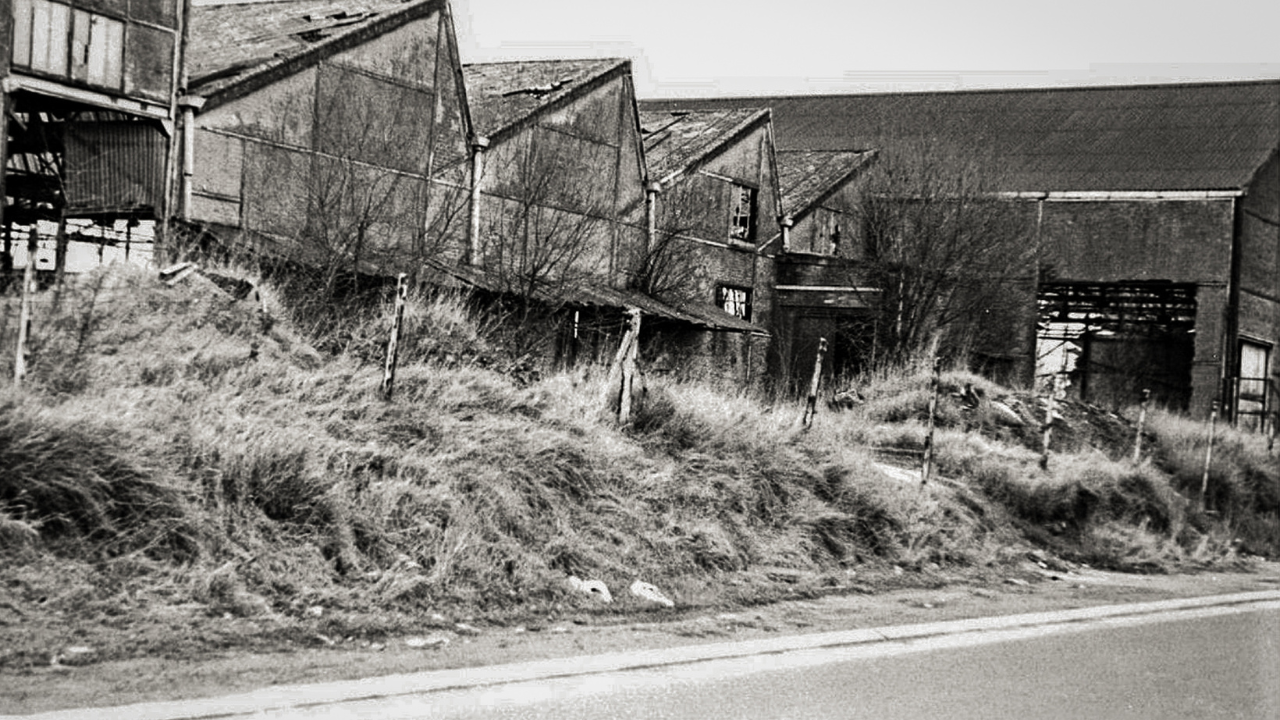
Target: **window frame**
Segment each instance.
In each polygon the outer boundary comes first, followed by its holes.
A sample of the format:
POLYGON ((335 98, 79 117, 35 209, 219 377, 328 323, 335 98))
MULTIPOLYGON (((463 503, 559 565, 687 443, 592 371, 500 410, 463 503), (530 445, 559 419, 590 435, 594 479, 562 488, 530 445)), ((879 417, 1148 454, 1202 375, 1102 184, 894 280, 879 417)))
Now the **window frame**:
POLYGON ((728 315, 739 318, 748 322, 752 321, 753 307, 753 293, 750 287, 727 284, 718 284, 715 293, 715 305, 728 315))
POLYGON ((53 0, 15 0, 13 4, 14 25, 10 59, 14 67, 90 86, 120 91, 124 88, 125 22, 120 19, 53 0))
POLYGON ((729 182, 730 193, 728 239, 732 242, 754 243, 756 239, 759 198, 759 189, 737 181, 729 182))

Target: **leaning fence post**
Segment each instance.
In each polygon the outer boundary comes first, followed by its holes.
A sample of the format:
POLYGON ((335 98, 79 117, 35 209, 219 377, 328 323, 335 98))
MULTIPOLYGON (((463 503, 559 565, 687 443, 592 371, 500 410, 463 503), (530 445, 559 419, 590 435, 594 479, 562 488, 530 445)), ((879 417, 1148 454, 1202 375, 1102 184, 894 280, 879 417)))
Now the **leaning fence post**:
POLYGON ((407 295, 407 276, 404 272, 397 275, 396 298, 395 302, 394 317, 386 353, 383 378, 380 386, 380 390, 386 400, 390 400, 392 396, 394 377, 397 363, 399 340, 407 295))
POLYGON ((1207 510, 1207 504, 1206 500, 1213 446, 1214 442, 1216 425, 1219 409, 1219 405, 1218 401, 1214 401, 1211 406, 1208 440, 1205 454, 1205 458, 1200 491, 1200 504, 1201 510, 1207 510))
POLYGON ((1133 461, 1136 465, 1140 460, 1140 455, 1142 439, 1150 396, 1150 389, 1143 389, 1141 395, 1141 401, 1137 423, 1134 445, 1133 456, 1133 461))
POLYGON ((802 422, 804 428, 807 429, 811 426, 816 407, 816 402, 824 356, 827 350, 827 341, 826 337, 820 337, 814 367, 802 422))
POLYGON ((921 482, 922 486, 927 484, 931 478, 934 462, 934 441, 937 411, 940 388, 940 374, 941 362, 940 358, 934 358, 931 380, 930 398, 928 408, 927 430, 921 474, 921 482))

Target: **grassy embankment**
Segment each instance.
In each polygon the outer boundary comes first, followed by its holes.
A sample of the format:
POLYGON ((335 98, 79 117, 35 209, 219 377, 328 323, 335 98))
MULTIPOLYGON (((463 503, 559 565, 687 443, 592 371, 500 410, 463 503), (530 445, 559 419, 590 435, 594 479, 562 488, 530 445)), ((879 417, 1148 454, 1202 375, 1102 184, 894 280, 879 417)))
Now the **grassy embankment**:
MULTIPOLYGON (((0 628, 0 668, 47 663, 53 648, 92 641, 96 659, 154 654, 189 656, 224 646, 279 647, 323 637, 379 637, 441 613, 496 621, 580 612, 603 619, 645 607, 624 590, 637 577, 661 586, 684 608, 748 604, 794 594, 849 590, 853 569, 876 564, 920 572, 998 569, 1037 545, 1070 560, 1115 568, 1161 572, 1280 551, 1280 477, 1275 459, 1256 438, 1220 430, 1211 475, 1210 514, 1185 499, 1199 492, 1204 425, 1157 413, 1144 463, 1129 463, 1124 424, 1101 413, 1064 409, 1063 448, 1045 471, 1038 468, 1038 405, 966 373, 946 373, 938 436, 940 481, 925 488, 883 469, 875 449, 917 451, 923 443, 928 376, 907 371, 865 379, 862 407, 820 415, 810 432, 799 429, 800 408, 656 379, 633 427, 617 428, 603 413, 601 375, 558 375, 527 385, 482 367, 491 348, 482 324, 452 299, 411 302, 394 401, 380 399, 378 353, 387 312, 324 331, 333 353, 318 353, 284 308, 269 297, 270 320, 252 300, 236 302, 199 275, 170 289, 141 270, 115 269, 82 280, 55 302, 42 295, 33 332, 32 373, 23 389, 0 389, 0 603, 13 620, 0 628), (1021 426, 988 403, 968 411, 949 394, 967 382, 1008 403, 1024 420, 1021 426), (612 607, 569 590, 568 575, 602 579, 615 591, 612 607), (252 633, 225 632, 211 621, 252 618, 252 633)), ((11 358, 17 303, 10 299, 0 314, 1 348, 11 358)))

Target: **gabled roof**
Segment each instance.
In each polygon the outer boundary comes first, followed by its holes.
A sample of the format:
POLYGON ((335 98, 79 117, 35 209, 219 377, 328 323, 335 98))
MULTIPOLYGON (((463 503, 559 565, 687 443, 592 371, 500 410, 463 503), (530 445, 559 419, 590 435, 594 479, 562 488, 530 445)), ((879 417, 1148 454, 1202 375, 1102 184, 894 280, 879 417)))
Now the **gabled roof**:
POLYGON ((873 151, 781 150, 776 152, 783 211, 798 220, 832 192, 857 175, 877 154, 873 151))
POLYGON ((769 110, 756 107, 745 108, 660 110, 641 110, 640 115, 641 129, 650 178, 658 182, 665 183, 678 174, 688 170, 733 142, 754 125, 769 118, 769 110))
POLYGON ((275 2, 244 2, 233 4, 194 5, 190 8, 190 36, 186 63, 190 78, 188 92, 208 97, 227 92, 258 78, 268 82, 281 73, 395 28, 411 19, 428 14, 443 6, 440 0, 282 0, 275 2))
POLYGON ((477 133, 491 139, 513 129, 540 112, 548 110, 612 77, 616 73, 630 73, 630 60, 611 58, 603 59, 520 61, 463 65, 463 72, 473 122, 477 133))
POLYGON ((993 159, 1003 174, 1002 191, 1103 191, 1236 190, 1243 188, 1280 144, 1280 80, 1245 82, 854 95, 785 96, 661 101, 645 101, 644 108, 730 108, 767 106, 773 109, 777 146, 786 150, 892 149, 908 142, 930 137, 956 150, 993 159))

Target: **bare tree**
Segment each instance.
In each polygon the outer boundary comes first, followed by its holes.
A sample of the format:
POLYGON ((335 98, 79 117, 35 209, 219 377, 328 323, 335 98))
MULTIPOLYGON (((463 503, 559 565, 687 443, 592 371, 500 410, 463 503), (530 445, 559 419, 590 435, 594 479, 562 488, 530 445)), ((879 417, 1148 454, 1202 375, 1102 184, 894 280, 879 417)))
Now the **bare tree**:
MULTIPOLYGON (((272 189, 247 198, 254 224, 246 230, 279 241, 283 246, 264 261, 285 291, 285 300, 296 321, 309 328, 319 344, 337 350, 349 348, 362 333, 360 318, 374 310, 393 285, 391 278, 403 271, 416 281, 426 261, 440 255, 465 216, 466 185, 456 177, 465 157, 433 145, 431 115, 434 110, 431 93, 338 74, 334 79, 323 76, 310 149, 264 146, 257 153, 269 170, 272 189)), ((311 109, 309 105, 289 108, 304 118, 311 109)))
POLYGON ((427 177, 433 172, 432 161, 432 123, 424 122, 434 110, 430 93, 370 84, 364 97, 335 88, 317 123, 317 152, 299 171, 307 173, 299 180, 305 194, 305 223, 297 230, 306 255, 316 256, 323 275, 323 295, 333 297, 340 285, 363 274, 390 275, 402 271, 414 272, 423 259, 437 255, 464 211, 461 187, 432 183, 427 177))
POLYGON ((687 185, 676 185, 658 197, 659 209, 657 214, 656 231, 652 237, 647 239, 643 252, 637 254, 630 277, 630 287, 653 297, 678 304, 695 298, 698 290, 696 279, 697 267, 689 235, 697 229, 697 222, 706 211, 694 202, 695 198, 687 185))
POLYGON ((1034 245, 1030 241, 1031 223, 1024 206, 999 196, 999 173, 995 165, 975 156, 963 155, 933 139, 902 143, 884 153, 865 179, 859 205, 865 241, 865 260, 856 267, 861 281, 880 290, 874 329, 878 363, 900 363, 942 352, 962 354, 998 343, 1010 336, 1008 318, 1017 313, 1019 285, 1034 280, 1034 245))
POLYGON ((595 147, 567 134, 536 131, 490 150, 484 172, 491 178, 484 202, 481 256, 477 259, 498 299, 490 308, 510 332, 506 342, 517 355, 537 355, 555 335, 546 332, 545 321, 572 300, 576 290, 593 282, 607 282, 616 231, 621 227, 614 211, 613 184, 598 181, 599 159, 594 157, 595 147))
POLYGON ((555 296, 607 268, 612 215, 612 187, 595 179, 598 168, 590 166, 570 137, 550 133, 527 136, 493 153, 485 173, 495 175, 494 189, 487 206, 483 265, 504 292, 521 297, 555 296))

